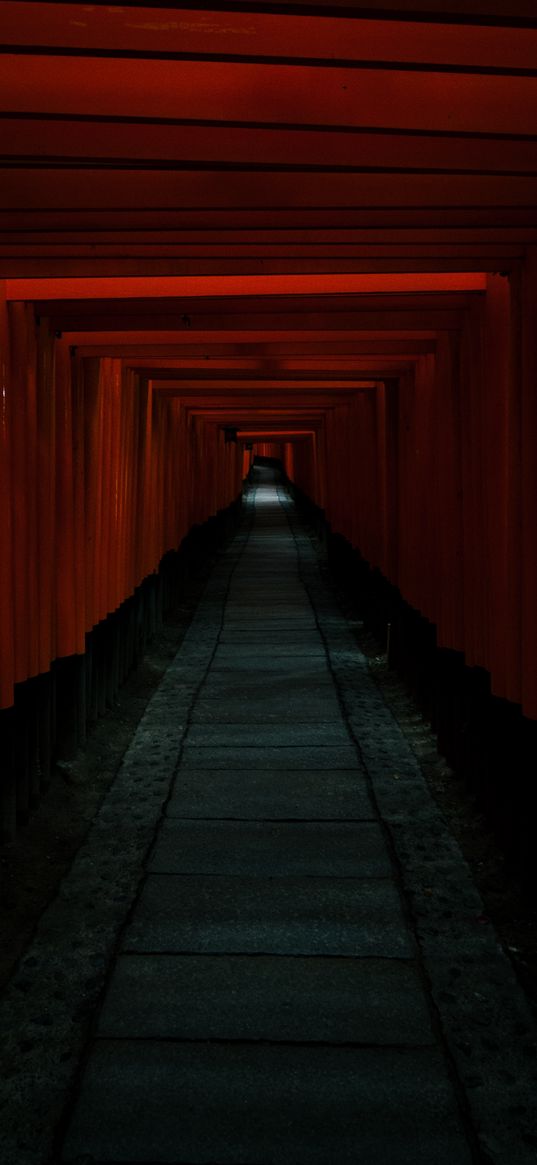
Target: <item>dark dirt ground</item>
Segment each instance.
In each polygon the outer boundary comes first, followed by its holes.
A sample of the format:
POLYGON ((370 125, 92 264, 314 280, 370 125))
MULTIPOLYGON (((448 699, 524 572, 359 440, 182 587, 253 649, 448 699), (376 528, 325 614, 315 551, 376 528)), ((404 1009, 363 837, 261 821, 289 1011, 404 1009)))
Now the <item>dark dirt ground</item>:
MULTIPOLYGON (((0 989, 30 941, 37 922, 74 857, 115 774, 147 704, 180 645, 215 558, 211 558, 189 581, 175 610, 153 640, 144 661, 124 685, 115 704, 90 732, 86 748, 70 765, 58 766, 51 786, 31 820, 14 842, 0 847, 0 879, 3 887, 0 902, 0 989)), ((434 735, 367 630, 349 599, 333 585, 341 606, 353 626, 359 646, 369 660, 372 675, 412 747, 432 791, 462 849, 484 901, 487 919, 495 926, 533 1008, 537 1013, 537 912, 506 869, 503 857, 478 805, 437 751, 434 735)))
POLYGON ((410 693, 395 671, 388 666, 386 654, 379 652, 379 645, 363 625, 349 600, 335 588, 340 604, 354 628, 358 646, 368 659, 370 671, 387 704, 414 752, 432 795, 439 806, 472 872, 473 880, 483 900, 485 911, 483 922, 493 925, 513 965, 519 981, 537 1017, 537 907, 510 872, 491 828, 475 796, 438 751, 436 738, 429 724, 417 707, 410 693))
POLYGON ((72 861, 121 763, 124 754, 152 695, 180 646, 215 559, 213 557, 187 582, 180 600, 152 641, 143 662, 131 675, 121 689, 116 702, 89 732, 85 751, 79 751, 73 763, 57 765, 49 788, 29 822, 12 843, 0 845, 0 990, 29 943, 41 914, 53 896, 59 882, 72 861))
POLYGON ((503 855, 475 798, 467 789, 436 749, 436 739, 428 724, 417 710, 404 686, 387 666, 386 657, 375 654, 369 659, 372 673, 386 701, 399 723, 419 762, 432 794, 439 805, 472 871, 474 881, 484 901, 486 916, 495 927, 510 957, 522 986, 537 1013, 537 911, 506 867, 503 855))

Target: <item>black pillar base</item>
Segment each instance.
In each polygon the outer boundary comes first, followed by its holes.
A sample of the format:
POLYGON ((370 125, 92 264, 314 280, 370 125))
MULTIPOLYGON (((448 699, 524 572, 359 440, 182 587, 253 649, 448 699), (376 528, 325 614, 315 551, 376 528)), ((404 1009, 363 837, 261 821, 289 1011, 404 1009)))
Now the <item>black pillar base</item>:
POLYGON ((537 847, 535 843, 535 822, 537 818, 537 723, 524 717, 519 706, 491 695, 490 675, 484 669, 467 666, 462 653, 437 647, 436 627, 404 601, 398 590, 360 555, 342 535, 332 533, 322 511, 292 485, 291 490, 304 517, 316 532, 323 526, 329 569, 343 592, 347 594, 382 651, 387 651, 389 665, 396 670, 410 690, 417 705, 436 733, 439 751, 475 795, 480 809, 488 820, 505 855, 507 867, 527 892, 533 894, 537 885, 537 847))
POLYGON ((115 703, 121 685, 141 661, 151 640, 167 614, 184 593, 187 580, 204 566, 212 555, 237 530, 243 498, 239 497, 232 505, 189 533, 178 550, 165 555, 156 573, 146 578, 118 609, 91 630, 86 636, 85 653, 56 660, 49 672, 30 679, 16 686, 14 707, 0 712, 0 841, 12 841, 19 827, 27 822, 49 782, 56 761, 73 761, 79 748, 84 747, 88 728, 115 703))

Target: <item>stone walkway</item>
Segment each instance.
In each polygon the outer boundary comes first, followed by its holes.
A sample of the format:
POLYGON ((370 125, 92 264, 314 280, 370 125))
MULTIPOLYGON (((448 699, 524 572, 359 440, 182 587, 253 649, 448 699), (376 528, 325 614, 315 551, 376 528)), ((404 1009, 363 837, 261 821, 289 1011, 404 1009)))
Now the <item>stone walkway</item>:
MULTIPOLYGON (((64 1114, 52 1160, 65 1163, 289 1165, 530 1165, 537 1161, 536 1030, 511 968, 488 924, 464 861, 425 785, 415 760, 374 685, 345 620, 322 581, 310 540, 302 531, 289 498, 258 471, 260 483, 248 498, 243 528, 216 568, 179 654, 156 692, 79 858, 37 936, 33 958, 50 963, 55 940, 91 894, 101 898, 101 917, 72 944, 70 988, 90 957, 112 962, 89 1048, 64 1114)), ((21 1151, 20 1162, 40 1159, 21 1151)))

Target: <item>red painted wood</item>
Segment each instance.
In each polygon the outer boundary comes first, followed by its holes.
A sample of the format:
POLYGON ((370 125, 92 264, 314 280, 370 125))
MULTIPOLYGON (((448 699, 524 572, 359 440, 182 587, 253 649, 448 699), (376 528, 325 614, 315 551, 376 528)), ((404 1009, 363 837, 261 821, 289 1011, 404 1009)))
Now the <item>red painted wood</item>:
POLYGON ((537 395, 535 391, 537 380, 537 333, 535 327, 535 305, 537 301, 537 250, 532 249, 528 254, 523 274, 521 289, 520 401, 521 405, 521 495, 520 518, 521 551, 520 564, 521 630, 521 668, 523 708, 528 716, 537 719, 537 673, 535 644, 537 640, 537 605, 535 598, 537 591, 537 511, 534 503, 537 496, 537 460, 535 453, 537 438, 537 395))
POLYGON ((492 121, 497 133, 535 133, 537 115, 535 99, 537 79, 531 76, 478 75, 465 73, 395 71, 378 66, 375 70, 305 67, 224 61, 127 59, 119 54, 115 59, 55 56, 53 51, 45 56, 4 53, 0 89, 4 111, 96 116, 194 119, 218 124, 224 121, 244 122, 246 106, 249 121, 272 124, 281 123, 438 131, 488 133, 492 121))
POLYGON ((12 466, 13 428, 13 408, 8 315, 4 284, 0 280, 0 491, 3 502, 3 520, 0 525, 0 709, 8 707, 13 703, 14 657, 14 615, 12 517, 13 495, 12 466))
POLYGON ((60 657, 74 654, 77 648, 77 605, 76 582, 74 448, 73 435, 73 405, 76 401, 72 390, 70 353, 65 344, 56 344, 55 360, 56 429, 55 433, 57 465, 55 511, 55 535, 54 544, 56 577, 55 593, 56 655, 60 657))
POLYGON ((135 11, 119 8, 85 6, 82 12, 75 4, 26 3, 27 19, 21 23, 20 5, 12 0, 0 4, 3 44, 22 46, 56 45, 73 49, 103 49, 124 52, 230 55, 246 58, 265 57, 326 60, 358 60, 374 62, 460 64, 494 67, 533 68, 537 51, 537 33, 535 29, 504 28, 406 23, 402 21, 334 19, 325 16, 299 16, 249 12, 245 13, 198 12, 184 8, 174 13, 162 8, 139 7, 135 11))
POLYGON ((325 510, 333 529, 343 534, 436 626, 438 642, 490 672, 493 690, 537 719, 536 405, 537 196, 535 18, 530 0, 456 0, 360 5, 274 4, 264 13, 238 3, 233 10, 32 3, 1 3, 3 117, 0 121, 0 335, 1 353, 0 482, 6 517, 0 536, 0 706, 10 706, 13 683, 84 647, 85 632, 119 605, 189 529, 232 501, 255 453, 282 457, 288 475, 325 510), (224 425, 238 429, 238 444, 224 442, 224 425))

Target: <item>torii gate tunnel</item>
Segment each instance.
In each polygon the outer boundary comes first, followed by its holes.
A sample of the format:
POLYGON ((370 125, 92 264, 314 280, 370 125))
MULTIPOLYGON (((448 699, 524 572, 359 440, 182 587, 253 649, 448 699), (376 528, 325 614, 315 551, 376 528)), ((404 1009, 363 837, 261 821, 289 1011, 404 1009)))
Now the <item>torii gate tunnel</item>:
POLYGON ((76 746, 107 693, 133 662, 158 606, 160 567, 191 531, 234 505, 255 454, 281 458, 288 477, 326 530, 334 553, 369 591, 381 633, 391 624, 391 652, 429 708, 448 756, 471 768, 465 733, 486 706, 497 758, 481 776, 513 847, 536 802, 527 771, 500 772, 507 747, 537 743, 537 24, 533 0, 397 0, 273 3, 93 4, 0 2, 1 55, 0 316, 1 385, 0 438, 0 681, 3 829, 8 837, 36 801, 56 751, 76 746), (113 671, 103 697, 93 674, 101 667, 113 671))

